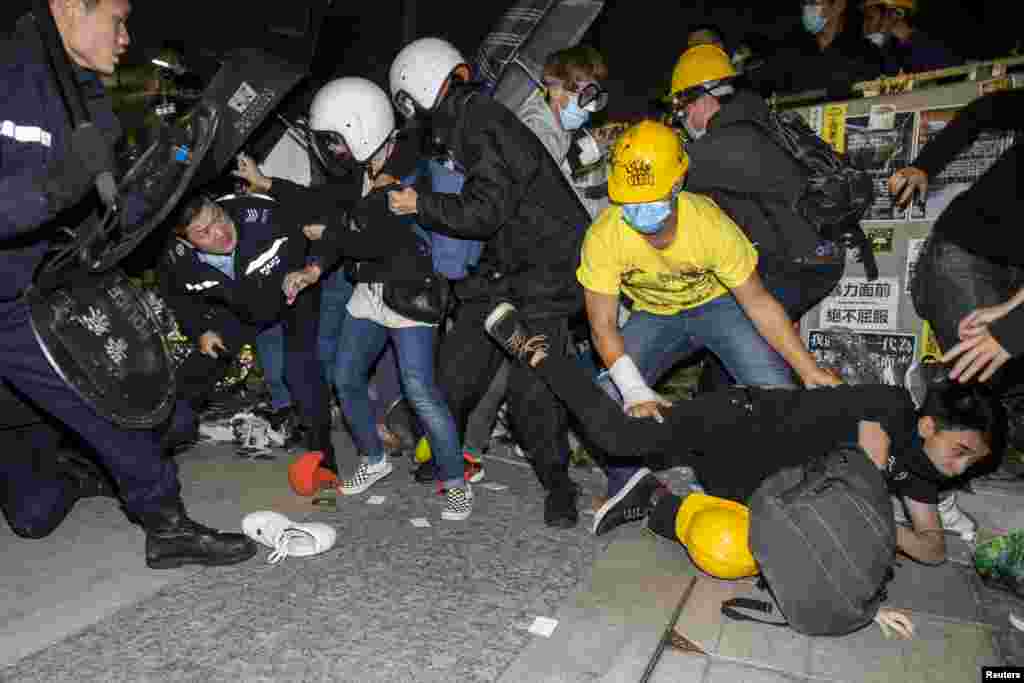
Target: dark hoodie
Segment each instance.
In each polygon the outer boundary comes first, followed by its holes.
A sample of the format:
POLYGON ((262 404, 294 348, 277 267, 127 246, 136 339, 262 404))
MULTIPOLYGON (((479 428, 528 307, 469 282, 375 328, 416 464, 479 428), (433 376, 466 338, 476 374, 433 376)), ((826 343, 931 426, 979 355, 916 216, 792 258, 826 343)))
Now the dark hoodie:
POLYGON ((789 153, 781 148, 755 121, 767 121, 769 109, 764 100, 752 92, 741 89, 722 103, 721 110, 711 119, 706 135, 686 146, 691 161, 685 186, 688 191, 706 194, 716 201, 741 227, 762 256, 789 262, 814 255, 819 239, 815 229, 794 210, 794 203, 806 188, 807 174, 789 153))

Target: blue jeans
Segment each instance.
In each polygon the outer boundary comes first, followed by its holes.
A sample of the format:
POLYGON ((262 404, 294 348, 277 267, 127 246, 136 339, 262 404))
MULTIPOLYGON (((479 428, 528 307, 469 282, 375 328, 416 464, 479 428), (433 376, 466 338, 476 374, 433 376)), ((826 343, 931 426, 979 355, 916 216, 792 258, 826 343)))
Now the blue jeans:
POLYGON ((334 377, 335 358, 344 322, 347 317, 347 305, 355 287, 345 276, 343 269, 339 268, 324 281, 322 288, 318 341, 319 356, 324 372, 325 381, 330 385, 334 377))
MULTIPOLYGON (((726 294, 698 307, 669 316, 635 310, 622 329, 626 354, 630 356, 647 383, 653 386, 661 376, 679 362, 702 348, 706 348, 717 356, 738 383, 755 386, 795 386, 793 375, 787 363, 766 341, 731 294, 726 294)), ((638 468, 634 466, 620 466, 609 463, 605 466, 609 496, 616 494, 638 468)), ((605 371, 597 380, 607 393, 621 403, 621 396, 605 371)))
POLYGON ((283 325, 279 323, 258 334, 255 340, 255 345, 259 362, 271 397, 271 407, 276 411, 292 406, 292 397, 284 377, 285 355, 283 325))
POLYGON ((454 419, 435 378, 435 349, 437 328, 424 326, 401 328, 388 328, 370 320, 348 316, 344 324, 335 360, 335 382, 344 413, 357 446, 371 465, 382 460, 384 452, 373 418, 369 397, 369 374, 388 341, 392 341, 398 361, 400 381, 404 395, 423 426, 441 479, 445 488, 460 488, 465 487, 461 449, 454 419))

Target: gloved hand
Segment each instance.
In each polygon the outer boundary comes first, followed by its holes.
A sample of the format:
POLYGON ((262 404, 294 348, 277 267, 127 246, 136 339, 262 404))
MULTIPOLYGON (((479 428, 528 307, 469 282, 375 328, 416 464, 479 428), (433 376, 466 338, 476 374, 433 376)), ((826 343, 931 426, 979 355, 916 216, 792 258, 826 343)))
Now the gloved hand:
POLYGON ((42 188, 48 199, 53 212, 57 213, 78 203, 93 186, 96 176, 100 173, 114 168, 113 155, 111 146, 100 129, 90 123, 78 127, 68 140, 61 155, 50 165, 42 188))

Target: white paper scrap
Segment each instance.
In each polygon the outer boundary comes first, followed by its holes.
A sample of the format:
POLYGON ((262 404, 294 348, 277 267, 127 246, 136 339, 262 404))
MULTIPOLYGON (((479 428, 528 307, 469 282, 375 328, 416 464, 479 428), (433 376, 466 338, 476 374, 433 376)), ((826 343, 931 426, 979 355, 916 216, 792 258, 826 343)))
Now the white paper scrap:
POLYGON ((544 617, 536 617, 532 625, 530 626, 529 631, 534 634, 546 637, 550 637, 559 623, 556 619, 544 617))

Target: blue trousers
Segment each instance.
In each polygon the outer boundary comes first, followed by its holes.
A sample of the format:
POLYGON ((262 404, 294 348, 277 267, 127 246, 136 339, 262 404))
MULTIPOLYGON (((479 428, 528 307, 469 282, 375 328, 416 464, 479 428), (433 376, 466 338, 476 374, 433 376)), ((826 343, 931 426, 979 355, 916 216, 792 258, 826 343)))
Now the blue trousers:
POLYGON ((285 351, 284 332, 282 324, 277 324, 257 334, 255 345, 260 365, 263 371, 264 379, 271 397, 271 406, 276 412, 292 405, 292 397, 285 378, 285 351))
POLYGON ((336 359, 336 382, 344 413, 357 446, 371 463, 379 461, 384 453, 374 422, 369 399, 369 373, 390 339, 398 357, 399 375, 404 395, 423 426, 430 444, 439 477, 447 488, 464 486, 461 446, 454 420, 435 377, 435 353, 437 328, 422 326, 402 328, 388 328, 370 320, 349 316, 346 321, 336 359))
MULTIPOLYGON (((167 501, 178 497, 180 492, 175 461, 161 457, 159 436, 154 430, 130 430, 118 426, 94 412, 53 370, 43 353, 32 331, 27 307, 19 302, 0 304, 0 380, 6 381, 23 398, 39 410, 80 435, 94 450, 99 463, 109 472, 117 484, 126 509, 136 515, 154 511, 167 501)), ((24 429, 15 439, 19 447, 5 448, 0 460, 0 491, 4 511, 13 530, 20 535, 36 538, 45 536, 59 524, 73 504, 63 483, 54 473, 51 463, 60 434, 48 424, 39 424, 24 429)))
MULTIPOLYGON (((318 341, 320 361, 323 367, 325 379, 329 386, 335 382, 336 358, 345 321, 348 317, 347 306, 355 287, 346 277, 342 269, 338 269, 324 281, 321 303, 319 335, 318 341)), ((397 363, 392 347, 389 343, 377 365, 370 382, 370 400, 375 420, 378 424, 383 423, 388 410, 394 402, 402 397, 398 376, 397 363)))

